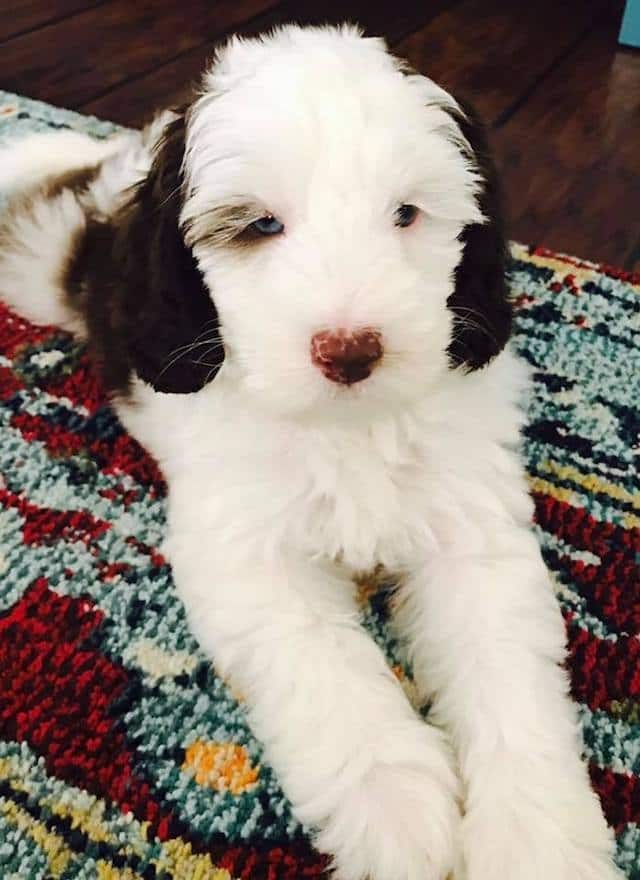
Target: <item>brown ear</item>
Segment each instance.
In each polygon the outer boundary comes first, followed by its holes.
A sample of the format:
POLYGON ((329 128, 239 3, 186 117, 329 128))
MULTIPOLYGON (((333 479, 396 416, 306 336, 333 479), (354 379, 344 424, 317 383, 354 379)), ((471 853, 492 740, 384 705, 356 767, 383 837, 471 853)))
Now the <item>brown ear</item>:
POLYGON ((490 153, 485 128, 472 108, 463 102, 458 102, 463 112, 454 114, 457 123, 471 151, 471 157, 482 178, 483 186, 478 201, 486 222, 467 226, 460 235, 464 248, 461 261, 455 272, 455 289, 448 301, 448 306, 454 314, 454 335, 448 350, 452 365, 474 370, 486 365, 505 345, 510 335, 512 322, 512 309, 506 277, 508 253, 496 169, 490 153))
POLYGON ((118 218, 113 252, 125 290, 120 318, 122 330, 125 334, 128 360, 139 377, 160 392, 186 393, 198 390, 214 377, 224 359, 224 351, 219 339, 218 315, 191 250, 185 243, 179 225, 182 196, 182 169, 185 145, 185 117, 182 113, 167 125, 155 150, 155 157, 149 174, 134 190, 118 218))

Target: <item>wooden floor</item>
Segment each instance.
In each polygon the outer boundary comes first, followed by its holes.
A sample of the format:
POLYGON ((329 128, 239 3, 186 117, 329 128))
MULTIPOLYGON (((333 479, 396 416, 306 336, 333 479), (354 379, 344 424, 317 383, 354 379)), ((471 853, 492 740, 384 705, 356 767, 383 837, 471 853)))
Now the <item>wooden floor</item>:
POLYGON ((472 100, 488 122, 506 193, 511 237, 631 269, 640 269, 640 50, 621 49, 616 42, 622 8, 621 0, 539 0, 519 3, 510 0, 308 0, 20 0, 9 0, 0 22, 0 88, 137 126, 153 109, 179 100, 189 82, 198 76, 215 42, 231 31, 250 33, 283 21, 317 22, 356 19, 371 33, 384 34, 396 51, 456 94, 472 100))

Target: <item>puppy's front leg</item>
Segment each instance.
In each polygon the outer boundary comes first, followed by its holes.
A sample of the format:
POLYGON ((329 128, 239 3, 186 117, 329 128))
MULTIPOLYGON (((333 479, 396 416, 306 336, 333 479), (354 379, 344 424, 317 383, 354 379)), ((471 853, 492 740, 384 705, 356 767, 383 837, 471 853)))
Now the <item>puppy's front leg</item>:
POLYGON ((347 880, 442 880, 451 869, 458 814, 456 798, 457 782, 442 734, 423 722, 412 710, 379 649, 360 627, 353 598, 353 584, 334 569, 288 558, 268 566, 246 559, 242 565, 224 562, 234 554, 229 547, 192 546, 175 535, 170 550, 179 592, 185 602, 193 630, 219 671, 246 695, 251 724, 299 818, 317 831, 316 845, 333 858, 338 877, 347 880))
POLYGON ((525 525, 475 513, 483 535, 461 522, 462 541, 436 555, 408 582, 399 614, 410 637, 416 678, 424 696, 432 698, 435 716, 450 731, 466 789, 466 808, 461 830, 461 861, 455 878, 472 880, 612 880, 620 876, 611 859, 612 841, 582 760, 574 708, 568 696, 566 676, 560 665, 564 658, 564 626, 534 537, 525 525))

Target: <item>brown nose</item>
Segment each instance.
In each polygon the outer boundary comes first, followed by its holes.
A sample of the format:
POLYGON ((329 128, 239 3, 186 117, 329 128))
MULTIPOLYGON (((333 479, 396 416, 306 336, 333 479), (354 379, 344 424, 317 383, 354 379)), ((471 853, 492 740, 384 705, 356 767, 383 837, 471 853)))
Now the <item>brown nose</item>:
POLYGON ((351 332, 339 329, 320 331, 313 336, 311 342, 311 357, 313 362, 322 371, 326 378, 337 383, 349 385, 367 378, 384 353, 380 333, 373 329, 364 329, 351 332))

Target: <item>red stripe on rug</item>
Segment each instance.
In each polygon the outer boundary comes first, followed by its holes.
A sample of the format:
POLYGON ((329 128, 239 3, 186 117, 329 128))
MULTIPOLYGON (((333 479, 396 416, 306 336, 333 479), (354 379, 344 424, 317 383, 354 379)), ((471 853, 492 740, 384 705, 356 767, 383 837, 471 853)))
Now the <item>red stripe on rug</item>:
POLYGON ((83 406, 92 415, 103 406, 108 405, 108 399, 103 387, 95 372, 93 364, 88 352, 84 352, 76 361, 73 372, 67 376, 55 376, 42 384, 42 388, 49 394, 58 398, 67 398, 75 405, 83 406))
POLYGON ((147 490, 152 497, 158 495, 163 496, 166 492, 166 484, 160 468, 154 459, 129 434, 121 433, 112 444, 100 441, 91 445, 90 450, 91 454, 98 457, 103 462, 101 467, 102 473, 119 475, 124 474, 128 475, 147 490))
POLYGON ((611 553, 613 547, 618 554, 634 553, 640 549, 640 529, 636 528, 627 529, 609 522, 602 522, 595 519, 584 509, 536 492, 533 496, 536 505, 535 520, 544 530, 556 536, 576 549, 589 551, 601 557, 605 557, 611 553))
POLYGON ((6 740, 23 741, 44 758, 48 773, 97 795, 116 802, 123 813, 132 812, 139 820, 151 822, 152 832, 164 840, 171 836, 174 819, 154 798, 149 784, 134 772, 136 758, 109 709, 131 683, 128 671, 85 643, 102 623, 105 615, 86 597, 61 596, 50 590, 46 578, 36 580, 9 612, 0 618, 0 736, 6 740))
POLYGON ((38 326, 32 324, 6 307, 4 304, 0 303, 0 353, 12 361, 28 348, 41 346, 45 342, 53 337, 60 336, 62 331, 58 327, 44 325, 38 326))
POLYGON ((53 457, 60 458, 83 454, 97 463, 104 474, 127 475, 153 494, 165 495, 166 490, 164 479, 156 462, 140 445, 134 438, 122 431, 114 440, 92 440, 80 430, 71 431, 60 426, 43 416, 21 412, 11 416, 10 425, 19 431, 27 442, 41 442, 53 457))
POLYGON ((79 454, 86 446, 81 435, 63 428, 40 416, 32 415, 26 412, 20 412, 13 415, 10 420, 10 425, 19 431, 27 442, 41 442, 53 457, 65 457, 79 454))
POLYGON ((247 844, 236 846, 225 845, 206 847, 216 865, 227 870, 233 878, 240 880, 302 880, 302 878, 317 878, 325 876, 328 868, 328 859, 312 849, 306 841, 288 843, 283 846, 273 846, 269 848, 258 847, 247 844))
POLYGON ((605 263, 591 263, 566 255, 556 253, 544 247, 541 246, 533 248, 528 251, 532 254, 577 267, 587 269, 591 271, 598 271, 612 278, 628 282, 632 284, 640 284, 640 273, 621 269, 605 263))
POLYGON ((576 585, 586 600, 590 611, 603 620, 613 629, 632 635, 640 633, 640 581, 638 567, 631 553, 625 554, 612 553, 609 561, 600 565, 587 564, 579 560, 573 560, 565 556, 559 558, 566 570, 572 583, 576 585))
POLYGON ((98 539, 111 528, 111 523, 97 518, 83 510, 59 510, 39 506, 6 489, 0 489, 0 506, 17 510, 23 520, 22 530, 24 543, 28 545, 48 544, 60 539, 72 542, 81 541, 88 545, 98 539))
POLYGON ((0 367, 0 401, 6 401, 11 399, 15 393, 23 389, 24 385, 10 368, 6 367, 0 367))
POLYGON ((625 825, 629 823, 640 823, 640 780, 635 776, 617 773, 612 770, 591 765, 589 770, 593 787, 599 795, 608 824, 618 831, 625 825))
POLYGON ((614 701, 640 698, 640 640, 634 637, 620 636, 615 640, 607 640, 601 639, 570 621, 568 626, 569 658, 572 691, 576 699, 588 705, 591 710, 606 709, 614 701))

